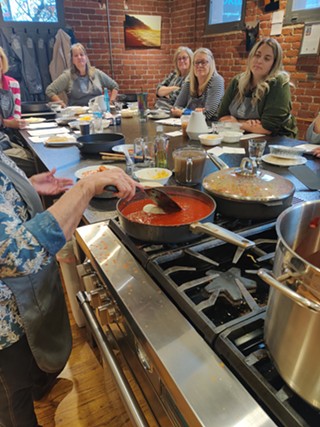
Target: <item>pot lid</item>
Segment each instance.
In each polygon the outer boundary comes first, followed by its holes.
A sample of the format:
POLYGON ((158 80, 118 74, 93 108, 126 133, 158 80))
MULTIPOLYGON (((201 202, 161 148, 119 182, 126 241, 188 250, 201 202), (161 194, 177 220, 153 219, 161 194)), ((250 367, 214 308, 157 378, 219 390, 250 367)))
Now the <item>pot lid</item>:
POLYGON ((213 173, 205 177, 203 181, 203 186, 205 190, 212 194, 221 196, 225 198, 237 200, 258 201, 264 202, 283 199, 288 197, 293 194, 295 188, 291 181, 271 172, 263 170, 257 174, 243 174, 239 173, 239 168, 228 168, 213 173))

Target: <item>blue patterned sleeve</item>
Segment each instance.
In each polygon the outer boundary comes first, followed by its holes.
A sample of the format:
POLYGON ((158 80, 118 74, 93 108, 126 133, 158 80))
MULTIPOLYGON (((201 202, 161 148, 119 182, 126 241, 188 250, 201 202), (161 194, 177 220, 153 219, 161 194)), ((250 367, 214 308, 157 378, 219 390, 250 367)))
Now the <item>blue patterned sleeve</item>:
POLYGON ((10 277, 31 274, 40 270, 42 266, 51 261, 52 257, 62 248, 66 241, 63 232, 54 217, 47 211, 38 214, 32 219, 28 218, 26 206, 10 182, 0 172, 0 277, 10 277))

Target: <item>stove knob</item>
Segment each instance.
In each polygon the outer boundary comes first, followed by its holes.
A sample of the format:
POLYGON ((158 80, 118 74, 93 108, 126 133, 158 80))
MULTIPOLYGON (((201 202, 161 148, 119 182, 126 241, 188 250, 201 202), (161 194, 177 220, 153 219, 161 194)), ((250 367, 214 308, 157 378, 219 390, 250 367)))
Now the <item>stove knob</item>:
POLYGON ((94 308, 96 308, 100 306, 107 301, 108 298, 105 289, 102 287, 100 287, 91 291, 90 292, 90 305, 94 308))
POLYGON ((80 277, 82 277, 89 274, 93 272, 93 268, 90 261, 88 260, 83 263, 78 265, 77 266, 77 270, 80 277))
POLYGON ((140 344, 136 341, 135 343, 136 347, 136 352, 141 364, 142 364, 143 368, 150 373, 154 372, 153 371, 153 367, 147 355, 143 349, 142 348, 140 344))
POLYGON ((82 278, 83 279, 83 283, 86 291, 90 293, 93 290, 101 287, 101 284, 96 274, 94 273, 87 275, 82 278))
POLYGON ((111 300, 110 300, 105 304, 103 305, 98 307, 98 311, 100 320, 102 325, 106 325, 108 324, 115 323, 119 320, 120 316, 119 312, 117 308, 111 300))

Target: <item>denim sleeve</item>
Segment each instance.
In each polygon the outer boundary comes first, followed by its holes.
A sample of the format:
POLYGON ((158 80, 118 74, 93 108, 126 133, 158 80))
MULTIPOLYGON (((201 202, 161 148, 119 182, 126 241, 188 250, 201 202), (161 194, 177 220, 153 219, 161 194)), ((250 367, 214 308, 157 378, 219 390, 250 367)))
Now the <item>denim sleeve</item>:
POLYGON ((46 211, 36 215, 33 219, 32 219, 25 224, 25 228, 34 236, 39 243, 50 255, 54 256, 64 245, 66 241, 64 234, 56 220, 50 212, 46 211))

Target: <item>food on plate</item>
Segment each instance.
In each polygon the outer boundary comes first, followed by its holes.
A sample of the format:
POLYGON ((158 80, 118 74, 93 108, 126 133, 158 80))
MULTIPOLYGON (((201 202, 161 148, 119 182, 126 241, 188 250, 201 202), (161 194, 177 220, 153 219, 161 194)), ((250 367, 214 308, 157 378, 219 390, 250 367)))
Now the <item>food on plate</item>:
POLYGON ((130 109, 125 109, 121 110, 121 116, 124 118, 132 118, 134 115, 134 111, 130 109))
POLYGON ((78 120, 83 121, 88 121, 92 120, 92 115, 84 115, 78 118, 80 119, 78 120))
POLYGON ((58 142, 69 142, 70 140, 70 136, 66 135, 58 136, 60 135, 56 135, 49 137, 46 141, 47 143, 58 142))
POLYGON ((100 165, 98 168, 85 171, 81 174, 82 179, 83 178, 96 173, 105 171, 109 169, 109 168, 103 165, 100 165))
POLYGON ((211 206, 201 200, 188 196, 170 194, 170 197, 181 206, 182 210, 178 212, 161 214, 156 210, 153 212, 150 208, 151 203, 156 206, 152 200, 148 198, 131 202, 122 210, 122 214, 128 219, 133 222, 141 223, 142 224, 166 226, 174 226, 193 223, 192 222, 209 215, 211 211, 211 206), (149 206, 145 208, 148 204, 149 206))
POLYGON ((32 117, 28 117, 30 118, 26 118, 25 120, 28 124, 32 124, 41 123, 45 121, 45 119, 44 118, 32 117))

